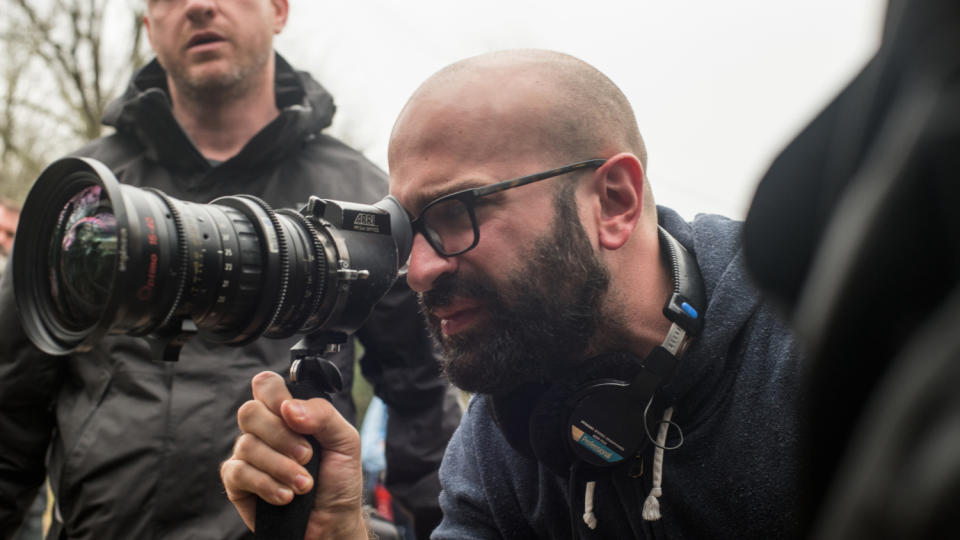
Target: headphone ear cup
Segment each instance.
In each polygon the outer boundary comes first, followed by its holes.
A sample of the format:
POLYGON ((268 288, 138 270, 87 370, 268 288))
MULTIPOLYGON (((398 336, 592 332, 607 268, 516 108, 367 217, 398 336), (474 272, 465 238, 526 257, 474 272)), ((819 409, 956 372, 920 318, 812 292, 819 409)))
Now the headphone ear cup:
POLYGON ((575 459, 589 465, 602 468, 621 465, 630 459, 647 439, 643 425, 643 409, 646 403, 638 403, 630 384, 616 379, 599 379, 577 388, 557 385, 549 388, 541 395, 529 416, 529 445, 538 460, 559 474, 566 474, 575 459))
MULTIPOLYGON (((590 425, 599 425, 618 434, 616 441, 624 439, 619 433, 628 432, 631 436, 646 440, 641 416, 646 402, 638 403, 629 383, 639 371, 642 365, 639 359, 627 353, 618 352, 597 356, 586 362, 578 380, 556 383, 549 386, 535 383, 525 384, 507 394, 494 396, 490 401, 494 419, 510 445, 521 454, 537 460, 559 475, 566 476, 575 459, 597 466, 608 467, 623 461, 604 459, 600 461, 588 454, 582 455, 591 441, 574 438, 574 428, 579 429, 595 440, 604 441, 604 437, 583 425, 576 425, 578 411, 590 413, 583 418, 590 425), (616 378, 602 378, 601 374, 612 375, 616 378)), ((624 451, 623 458, 632 457, 633 443, 624 451)))
POLYGON ((620 465, 630 460, 647 441, 644 419, 644 409, 650 399, 638 394, 635 384, 613 379, 597 381, 583 389, 571 398, 565 423, 565 443, 577 459, 595 467, 608 467, 620 465))

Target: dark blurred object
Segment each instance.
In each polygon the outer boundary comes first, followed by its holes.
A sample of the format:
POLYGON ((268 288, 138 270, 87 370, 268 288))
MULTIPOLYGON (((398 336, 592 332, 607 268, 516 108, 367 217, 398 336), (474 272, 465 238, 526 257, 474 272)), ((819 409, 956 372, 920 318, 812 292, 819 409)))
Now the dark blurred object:
POLYGON ((808 349, 806 454, 810 457, 806 503, 807 536, 818 538, 960 538, 960 391, 960 192, 960 3, 955 0, 892 0, 888 5, 882 43, 874 59, 778 157, 760 184, 746 222, 744 243, 748 264, 763 289, 782 303, 808 349))

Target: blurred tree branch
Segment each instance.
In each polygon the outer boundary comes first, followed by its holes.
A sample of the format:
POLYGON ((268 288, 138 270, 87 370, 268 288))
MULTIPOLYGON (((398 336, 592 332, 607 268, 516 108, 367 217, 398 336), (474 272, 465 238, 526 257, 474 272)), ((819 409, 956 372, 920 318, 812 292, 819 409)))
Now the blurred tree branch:
POLYGON ((0 0, 0 9, 4 14, 0 29, 0 42, 5 53, 0 58, 0 118, 0 195, 21 201, 35 178, 47 163, 72 148, 103 134, 101 118, 109 102, 121 92, 133 69, 144 63, 147 55, 143 35, 144 3, 140 0, 0 0))

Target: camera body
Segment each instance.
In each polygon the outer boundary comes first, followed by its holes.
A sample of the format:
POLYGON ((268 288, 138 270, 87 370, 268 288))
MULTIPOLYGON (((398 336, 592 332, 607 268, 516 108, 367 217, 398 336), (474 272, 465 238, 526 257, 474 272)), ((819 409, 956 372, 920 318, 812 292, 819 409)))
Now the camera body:
POLYGON ((249 195, 224 196, 205 205, 177 200, 159 191, 120 184, 106 165, 89 158, 65 158, 52 163, 38 178, 25 203, 13 257, 13 275, 18 310, 27 335, 41 350, 54 355, 86 350, 108 333, 149 337, 162 359, 174 360, 184 342, 196 333, 212 342, 239 345, 260 337, 282 338, 297 334, 351 334, 362 324, 374 306, 395 282, 413 244, 408 214, 391 196, 371 205, 312 198, 301 210, 276 209, 249 195))

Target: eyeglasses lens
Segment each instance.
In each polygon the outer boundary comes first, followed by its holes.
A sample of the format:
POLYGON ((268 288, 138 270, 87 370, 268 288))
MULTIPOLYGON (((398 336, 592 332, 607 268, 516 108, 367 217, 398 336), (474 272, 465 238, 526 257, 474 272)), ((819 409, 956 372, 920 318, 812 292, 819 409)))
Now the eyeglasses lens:
POLYGON ((421 217, 430 241, 437 249, 445 254, 453 254, 468 248, 473 244, 475 233, 470 210, 464 202, 458 199, 449 199, 429 207, 421 217))

